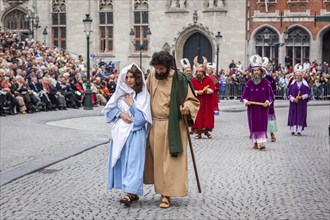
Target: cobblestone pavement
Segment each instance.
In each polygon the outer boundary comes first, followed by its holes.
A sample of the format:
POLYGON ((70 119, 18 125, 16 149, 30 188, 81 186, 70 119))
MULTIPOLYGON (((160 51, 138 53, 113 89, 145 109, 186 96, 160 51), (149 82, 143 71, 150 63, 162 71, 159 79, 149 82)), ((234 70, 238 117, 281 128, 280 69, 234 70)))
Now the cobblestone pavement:
MULTIPOLYGON (((310 106, 308 114, 308 126, 301 137, 291 136, 287 125, 287 108, 277 108, 278 125, 277 142, 266 144, 266 151, 253 150, 248 137, 246 111, 223 111, 216 119, 215 129, 212 133, 213 139, 192 139, 202 189, 202 193, 198 193, 191 161, 189 161, 189 196, 180 198, 172 198, 172 207, 166 210, 158 208, 160 196, 155 194, 152 186, 145 186, 144 196, 130 208, 124 208, 118 201, 121 195, 121 191, 109 191, 106 186, 108 150, 108 144, 102 145, 23 177, 0 187, 0 220, 7 219, 330 219, 330 183, 329 130, 329 106, 310 106)), ((89 127, 81 133, 82 141, 87 141, 86 134, 94 130, 89 127)), ((101 116, 95 115, 95 121, 102 121, 101 116)), ((71 129, 57 128, 67 132, 71 129)))
POLYGON ((102 129, 104 129, 103 135, 109 133, 106 126, 102 117, 93 117, 93 121, 89 120, 91 116, 100 116, 101 106, 91 111, 84 111, 81 107, 79 110, 73 109, 68 109, 68 111, 57 111, 41 112, 25 115, 20 114, 15 116, 0 117, 0 128, 1 132, 0 149, 0 172, 17 167, 37 159, 49 156, 80 145, 89 141, 102 133, 102 129), (69 122, 71 126, 66 126, 69 122), (98 123, 98 127, 94 125, 98 123))

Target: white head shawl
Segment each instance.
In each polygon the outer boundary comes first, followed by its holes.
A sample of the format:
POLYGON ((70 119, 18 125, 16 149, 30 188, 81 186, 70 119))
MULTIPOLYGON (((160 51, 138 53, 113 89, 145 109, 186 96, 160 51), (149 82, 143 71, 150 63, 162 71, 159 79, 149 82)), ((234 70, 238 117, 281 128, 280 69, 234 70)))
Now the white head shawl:
MULTIPOLYGON (((304 78, 303 75, 306 71, 306 70, 302 64, 298 63, 294 66, 294 75, 301 74, 302 74, 302 82, 305 86, 309 87, 309 86, 307 82, 304 78)), ((294 80, 290 83, 293 84, 297 81, 296 80, 295 77, 294 80)))
MULTIPOLYGON (((147 122, 146 128, 148 129, 152 123, 152 120, 150 106, 150 95, 148 91, 147 91, 145 79, 144 79, 142 70, 139 68, 137 64, 133 63, 128 66, 122 69, 120 73, 118 78, 116 90, 106 105, 101 112, 106 116, 109 111, 114 108, 117 107, 123 112, 129 113, 129 108, 127 104, 123 100, 125 94, 130 94, 134 101, 136 108, 140 110, 147 122), (140 71, 142 75, 143 85, 142 91, 137 95, 136 99, 134 98, 136 95, 135 91, 131 88, 125 83, 127 73, 134 64, 140 71)), ((112 168, 120 156, 121 151, 133 127, 133 123, 128 124, 122 120, 120 117, 115 123, 112 128, 112 140, 113 144, 112 159, 112 168)))

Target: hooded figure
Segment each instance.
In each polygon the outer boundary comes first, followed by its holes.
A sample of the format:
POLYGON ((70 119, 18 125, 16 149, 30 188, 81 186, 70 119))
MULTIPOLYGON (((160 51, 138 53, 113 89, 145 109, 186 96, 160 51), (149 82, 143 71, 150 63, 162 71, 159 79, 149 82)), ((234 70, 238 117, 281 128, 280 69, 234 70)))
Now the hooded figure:
POLYGON ((145 81, 141 69, 134 63, 123 69, 119 75, 116 90, 106 105, 102 112, 106 117, 106 122, 113 123, 112 132, 112 138, 110 144, 108 188, 122 189, 126 194, 121 198, 120 202, 124 204, 129 207, 133 201, 138 200, 138 195, 143 195, 143 176, 145 159, 146 139, 147 134, 152 122, 150 106, 150 96, 147 90, 145 81))

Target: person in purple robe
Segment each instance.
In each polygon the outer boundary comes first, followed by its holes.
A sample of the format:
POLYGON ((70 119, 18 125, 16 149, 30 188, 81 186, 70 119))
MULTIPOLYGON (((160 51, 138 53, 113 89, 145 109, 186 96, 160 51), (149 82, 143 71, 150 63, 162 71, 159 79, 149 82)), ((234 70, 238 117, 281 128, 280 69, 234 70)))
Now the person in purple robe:
POLYGON ((248 122, 250 133, 250 138, 253 144, 253 148, 261 150, 265 149, 265 145, 267 141, 267 131, 268 121, 269 107, 274 99, 274 95, 270 84, 268 80, 262 77, 265 75, 265 70, 261 67, 262 65, 263 58, 257 55, 253 55, 250 59, 253 69, 252 68, 251 78, 245 85, 241 100, 247 107, 248 122))
MULTIPOLYGON (((272 103, 271 103, 269 107, 268 120, 268 125, 267 129, 269 134, 270 133, 272 143, 273 142, 277 141, 276 140, 275 132, 277 132, 277 124, 275 111, 274 107, 275 97, 272 103)), ((267 75, 265 77, 269 82, 273 91, 274 95, 276 94, 276 81, 267 71, 267 75)))
POLYGON ((302 64, 296 64, 294 68, 295 80, 292 82, 287 95, 290 102, 289 108, 288 121, 288 125, 290 128, 292 135, 296 135, 301 136, 301 133, 307 125, 307 103, 311 96, 310 90, 307 82, 303 79, 304 69, 302 64))

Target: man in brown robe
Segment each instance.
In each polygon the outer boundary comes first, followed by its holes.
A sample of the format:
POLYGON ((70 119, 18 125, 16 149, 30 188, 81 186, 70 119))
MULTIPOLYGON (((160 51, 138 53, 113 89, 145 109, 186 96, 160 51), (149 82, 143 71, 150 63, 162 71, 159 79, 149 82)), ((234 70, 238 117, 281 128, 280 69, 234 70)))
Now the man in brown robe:
POLYGON ((188 193, 188 177, 187 154, 187 132, 184 121, 182 119, 181 115, 186 115, 192 123, 195 121, 199 107, 199 102, 195 95, 192 87, 188 79, 181 73, 176 72, 173 67, 175 60, 168 52, 162 51, 153 54, 150 64, 154 69, 150 74, 147 80, 147 87, 151 96, 151 110, 153 125, 150 131, 149 138, 149 143, 146 152, 144 184, 154 184, 155 191, 163 196, 160 205, 161 208, 168 208, 170 205, 170 196, 186 196, 188 193))

